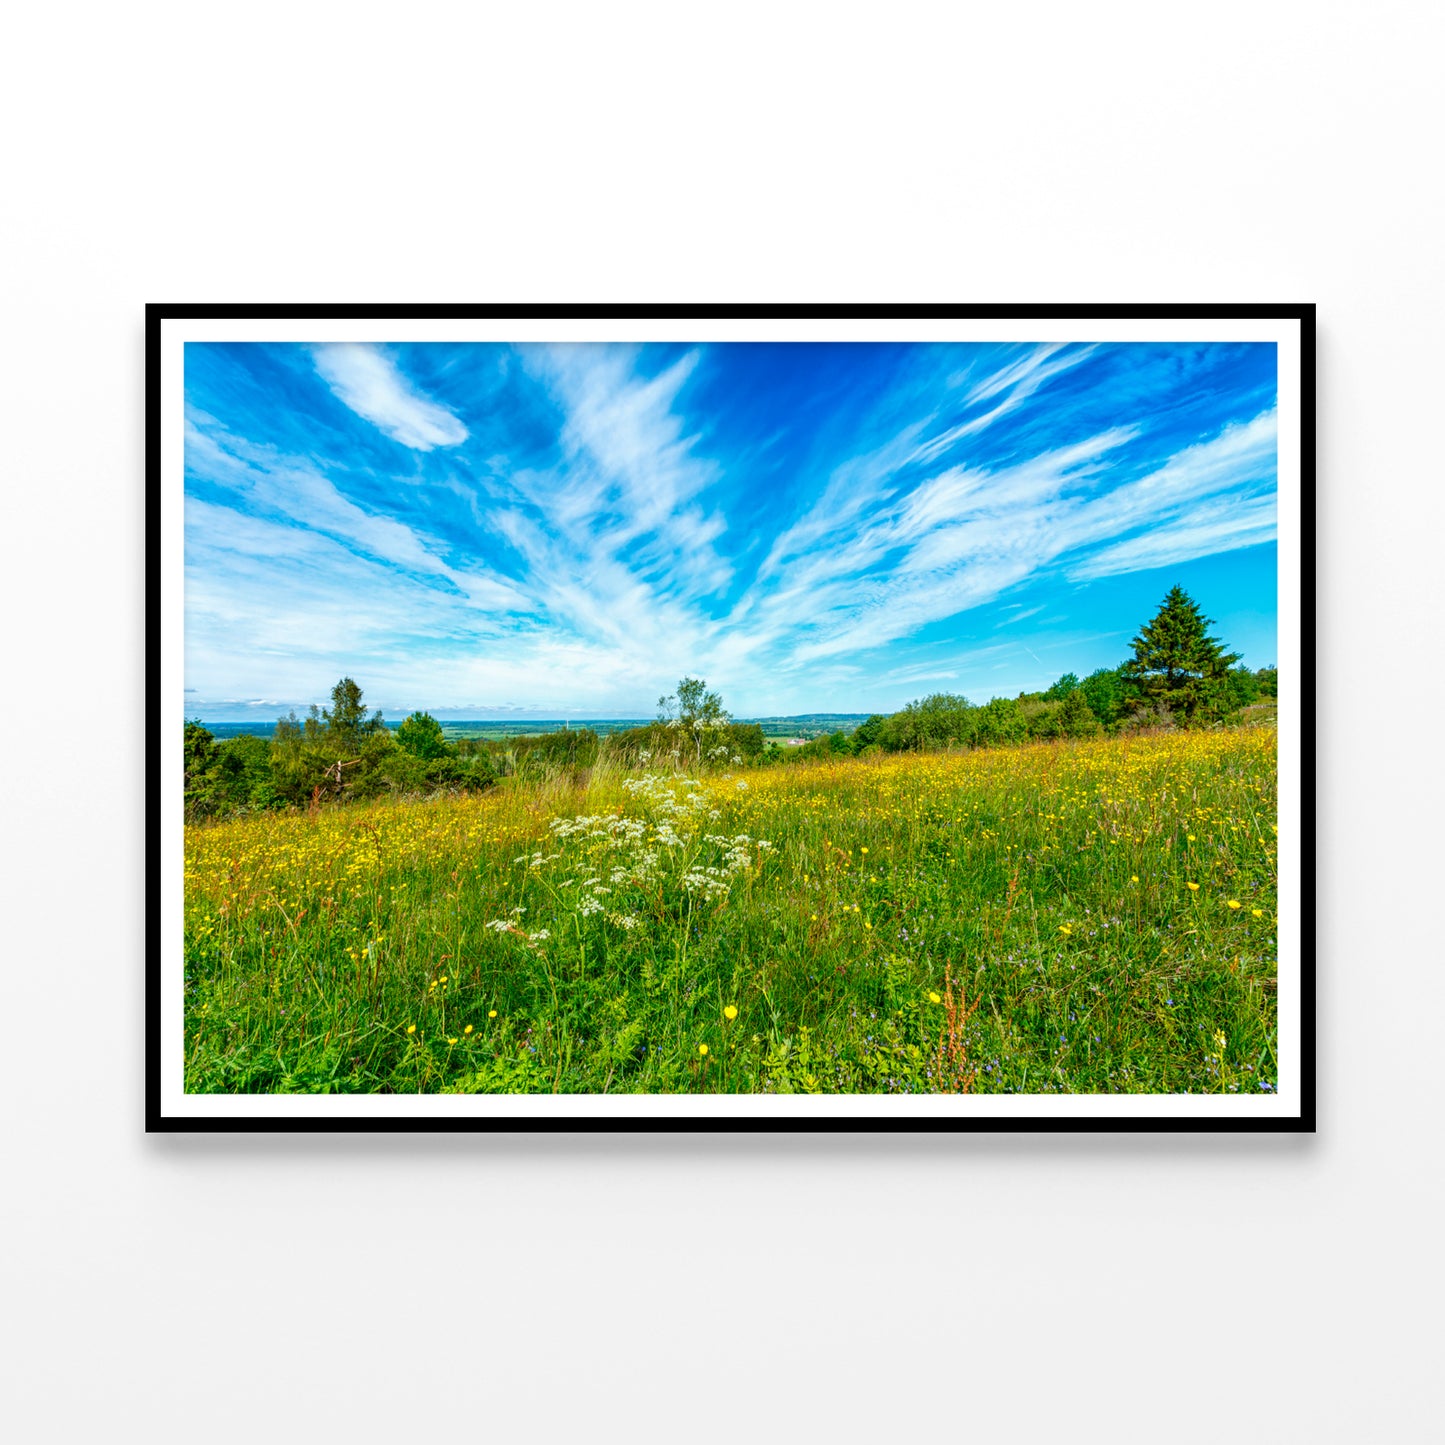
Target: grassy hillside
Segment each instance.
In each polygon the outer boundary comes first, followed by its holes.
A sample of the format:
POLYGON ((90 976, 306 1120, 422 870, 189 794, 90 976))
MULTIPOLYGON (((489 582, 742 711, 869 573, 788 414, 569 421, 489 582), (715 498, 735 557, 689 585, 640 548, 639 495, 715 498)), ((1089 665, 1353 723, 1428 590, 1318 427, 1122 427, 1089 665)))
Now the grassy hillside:
POLYGON ((253 816, 186 829, 186 1077, 189 1090, 508 1091, 1250 1091, 1275 1085, 1276 733, 1261 727, 930 754, 855 758, 682 779, 595 769, 584 787, 509 779, 487 795, 253 816))

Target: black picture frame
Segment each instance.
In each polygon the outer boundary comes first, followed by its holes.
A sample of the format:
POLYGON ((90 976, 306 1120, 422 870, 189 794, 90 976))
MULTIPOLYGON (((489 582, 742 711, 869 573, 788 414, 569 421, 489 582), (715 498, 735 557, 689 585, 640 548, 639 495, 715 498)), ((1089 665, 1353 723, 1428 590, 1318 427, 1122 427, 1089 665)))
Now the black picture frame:
POLYGON ((158 725, 151 728, 146 826, 147 877, 145 1127, 148 1132, 710 1132, 1064 1132, 1288 1133, 1316 1131, 1315 978, 1315 307, 1311 304, 858 304, 754 305, 682 304, 233 304, 159 303, 146 306, 147 695, 158 725), (944 322, 1273 323, 1298 329, 1298 598, 1298 714, 1297 841, 1299 966, 1296 1106, 1287 1114, 1242 1116, 1182 1115, 1165 1107, 1122 1116, 1064 1114, 997 1116, 968 1113, 926 1118, 864 1114, 817 1114, 804 1107, 760 1117, 735 1114, 635 1114, 612 1116, 583 1111, 546 1115, 396 1115, 377 1112, 339 1113, 331 1096, 308 1096, 313 1106, 280 1116, 241 1105, 226 1114, 198 1115, 180 1111, 163 1087, 165 1050, 177 1044, 164 1025, 168 905, 177 881, 167 877, 167 834, 179 821, 166 815, 161 781, 174 766, 170 702, 163 690, 164 637, 178 600, 166 590, 167 547, 175 547, 165 487, 166 390, 177 380, 165 370, 166 328, 174 323, 533 322, 541 320, 589 322, 714 321, 755 323, 944 322))

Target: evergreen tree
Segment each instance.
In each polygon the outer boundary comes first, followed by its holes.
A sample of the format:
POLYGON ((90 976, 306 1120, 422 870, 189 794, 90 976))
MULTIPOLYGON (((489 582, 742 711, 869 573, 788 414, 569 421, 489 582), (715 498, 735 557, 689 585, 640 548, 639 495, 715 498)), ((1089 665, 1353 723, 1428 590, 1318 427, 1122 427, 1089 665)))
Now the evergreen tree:
POLYGON ((1228 672, 1241 654, 1225 652, 1223 645, 1205 631, 1214 621, 1203 616, 1197 604, 1177 585, 1167 595, 1154 619, 1143 627, 1133 642, 1134 657, 1124 665, 1124 675, 1136 685, 1141 705, 1163 705, 1187 722, 1210 716, 1218 707, 1227 684, 1228 672))

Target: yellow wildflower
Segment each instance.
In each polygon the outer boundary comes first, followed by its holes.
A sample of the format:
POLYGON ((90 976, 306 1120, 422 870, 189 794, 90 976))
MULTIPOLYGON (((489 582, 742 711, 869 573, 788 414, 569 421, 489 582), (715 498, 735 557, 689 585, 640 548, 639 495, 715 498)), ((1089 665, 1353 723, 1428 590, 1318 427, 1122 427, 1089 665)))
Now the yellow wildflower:
POLYGON ((489 1011, 488 1018, 497 1018, 497 1010, 493 1009, 489 1011))
POLYGON ((416 1030, 416 1026, 414 1023, 408 1025, 406 1030, 407 1034, 414 1034, 416 1030))
POLYGON ((930 1001, 935 1004, 938 1004, 942 1002, 941 996, 936 992, 931 991, 928 996, 930 1001))
POLYGON ((698 1047, 698 1052, 700 1056, 706 1056, 710 1050, 706 1044, 700 1044, 698 1047))
POLYGON ((1197 892, 1200 885, 1194 882, 1187 882, 1186 886, 1190 891, 1197 892))
POLYGON ((729 1021, 734 1020, 738 1014, 738 1010, 736 1006, 730 1004, 725 1007, 723 1011, 725 1018, 729 1021))
POLYGON ((1242 907, 1239 901, 1231 899, 1227 901, 1227 906, 1232 910, 1236 910, 1242 907))

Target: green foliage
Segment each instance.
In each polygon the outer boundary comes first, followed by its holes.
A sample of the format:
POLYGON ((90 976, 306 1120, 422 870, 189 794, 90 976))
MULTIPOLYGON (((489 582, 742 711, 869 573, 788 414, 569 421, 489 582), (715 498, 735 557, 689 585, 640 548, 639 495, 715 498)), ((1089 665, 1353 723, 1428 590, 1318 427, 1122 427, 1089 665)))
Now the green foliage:
POLYGON ((445 741, 441 724, 427 712, 413 712, 399 727, 396 737, 398 747, 417 758, 430 760, 446 757, 451 751, 445 741))
POLYGON ((512 747, 517 772, 524 776, 543 776, 550 772, 566 771, 592 767, 599 757, 600 743, 597 734, 592 729, 566 730, 517 740, 512 747))
POLYGON ((489 752, 478 753, 468 758, 445 755, 431 758, 420 756, 400 747, 393 747, 381 758, 376 767, 365 774, 354 795, 360 797, 391 793, 407 797, 426 797, 445 792, 454 793, 481 792, 496 783, 496 770, 489 752))
POLYGON ((213 811, 223 813, 249 807, 269 807, 276 801, 271 780, 269 746, 266 739, 250 734, 243 734, 222 742, 218 747, 216 761, 211 771, 213 811))
POLYGON ((872 714, 854 730, 853 739, 855 750, 860 752, 869 747, 877 746, 881 744, 886 718, 879 714, 872 714))
POLYGON ((692 730, 700 723, 705 726, 713 726, 730 721, 730 715, 723 707, 719 693, 707 691, 705 680, 689 676, 680 680, 676 694, 661 696, 658 703, 658 720, 667 722, 676 721, 685 729, 692 730))
POLYGON ((272 806, 276 801, 270 766, 269 748, 265 739, 247 733, 218 743, 211 733, 197 722, 187 721, 185 728, 185 756, 184 795, 186 816, 191 819, 223 815, 248 808, 272 806))
POLYGON ((1228 710, 1227 675, 1231 666, 1239 660, 1239 653, 1226 653, 1222 645, 1205 631, 1212 623, 1182 588, 1175 586, 1166 596, 1157 614, 1132 642, 1134 653, 1124 670, 1138 690, 1138 701, 1147 707, 1164 707, 1187 723, 1213 718, 1228 710))
POLYGON ((1092 714, 1106 727, 1115 723, 1124 713, 1131 691, 1123 676, 1123 668, 1101 668, 1092 673, 1079 685, 1092 714))
POLYGON ((216 750, 214 736, 197 720, 186 720, 184 728, 184 802, 187 816, 200 816, 209 811, 206 805, 208 790, 206 783, 207 774, 214 761, 216 750))
POLYGON ((994 699, 977 711, 977 727, 975 738, 979 745, 993 745, 1022 742, 1028 737, 1027 722, 1017 701, 1012 699, 994 699))
POLYGON ((658 701, 658 721, 676 729, 689 741, 696 762, 700 765, 706 755, 717 753, 720 744, 708 735, 724 727, 731 721, 731 715, 724 708, 719 693, 708 691, 704 679, 688 676, 680 680, 676 694, 661 696, 658 701))
POLYGON ((967 744, 973 740, 976 727, 974 708, 965 697, 940 692, 912 702, 900 711, 882 722, 877 739, 888 752, 909 751, 967 744))
POLYGON ((839 730, 814 739, 795 747, 788 747, 781 750, 782 761, 794 763, 852 756, 857 750, 854 739, 839 730))
POLYGON ((1060 731, 1062 735, 1075 738, 1094 737, 1102 732, 1101 725, 1090 708, 1086 697, 1081 687, 1074 687, 1062 701, 1058 717, 1060 731))
POLYGON ((1062 735, 1059 720, 1060 706, 1058 702, 1045 701, 1043 695, 1036 695, 1017 699, 1018 711, 1026 726, 1028 738, 1035 740, 1053 740, 1062 735))
POLYGON ((362 690, 351 677, 343 677, 331 690, 332 707, 319 714, 331 741, 344 751, 358 749, 363 739, 380 731, 384 725, 380 710, 368 718, 364 707, 362 690))
POLYGON ((1052 702, 1061 702, 1072 692, 1080 687, 1080 681, 1074 673, 1068 672, 1055 682, 1043 695, 1046 700, 1052 702))

